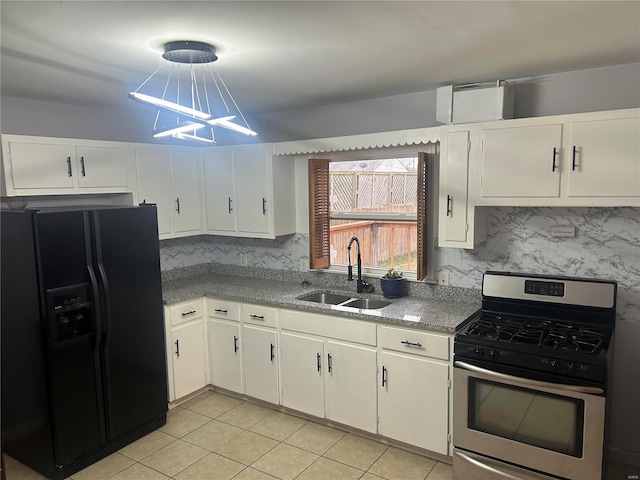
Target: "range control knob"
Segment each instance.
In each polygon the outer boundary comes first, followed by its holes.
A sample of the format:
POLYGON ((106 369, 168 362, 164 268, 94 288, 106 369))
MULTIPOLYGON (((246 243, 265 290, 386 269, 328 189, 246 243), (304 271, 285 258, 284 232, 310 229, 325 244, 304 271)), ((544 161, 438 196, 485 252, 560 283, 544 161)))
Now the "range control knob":
POLYGON ((576 370, 576 365, 573 363, 568 363, 566 366, 567 371, 572 374, 574 374, 576 370))
POLYGON ((483 348, 477 347, 476 346, 473 350, 473 351, 477 357, 481 357, 484 356, 484 352, 483 348))
POLYGON ((556 360, 551 360, 549 363, 549 364, 553 370, 554 371, 559 371, 561 368, 561 363, 556 360))
POLYGON ((499 355, 499 351, 494 350, 490 350, 489 355, 490 358, 494 360, 495 360, 499 359, 500 353, 499 355))

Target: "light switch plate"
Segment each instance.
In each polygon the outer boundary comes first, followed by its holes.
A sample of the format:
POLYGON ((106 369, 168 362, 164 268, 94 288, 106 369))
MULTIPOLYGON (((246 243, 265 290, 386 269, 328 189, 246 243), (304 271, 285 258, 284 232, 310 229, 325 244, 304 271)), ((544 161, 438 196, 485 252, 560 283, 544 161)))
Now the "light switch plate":
POLYGON ((571 238, 576 237, 576 226, 564 226, 558 225, 550 227, 550 233, 552 237, 571 238))

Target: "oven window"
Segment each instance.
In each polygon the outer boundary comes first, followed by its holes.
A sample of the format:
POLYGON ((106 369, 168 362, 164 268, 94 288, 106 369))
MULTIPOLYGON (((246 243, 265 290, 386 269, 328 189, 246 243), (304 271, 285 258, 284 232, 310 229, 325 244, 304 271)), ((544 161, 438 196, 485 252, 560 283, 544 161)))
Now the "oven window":
POLYGON ((469 378, 469 428, 534 446, 578 457, 582 456, 584 413, 584 400, 554 395, 533 390, 516 387, 475 378, 469 378))

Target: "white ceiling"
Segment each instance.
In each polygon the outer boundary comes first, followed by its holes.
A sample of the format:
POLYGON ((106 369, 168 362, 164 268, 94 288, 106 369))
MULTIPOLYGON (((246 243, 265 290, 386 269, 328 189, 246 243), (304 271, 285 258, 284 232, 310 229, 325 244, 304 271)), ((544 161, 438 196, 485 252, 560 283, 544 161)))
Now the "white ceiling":
POLYGON ((1 89, 4 96, 49 100, 71 104, 132 109, 142 107, 126 97, 161 64, 161 46, 169 40, 198 40, 216 45, 218 55, 217 68, 244 113, 265 113, 429 90, 443 85, 516 78, 640 61, 640 1, 619 2, 615 1, 391 1, 227 1, 2 1, 0 5, 1 25, 1 89))

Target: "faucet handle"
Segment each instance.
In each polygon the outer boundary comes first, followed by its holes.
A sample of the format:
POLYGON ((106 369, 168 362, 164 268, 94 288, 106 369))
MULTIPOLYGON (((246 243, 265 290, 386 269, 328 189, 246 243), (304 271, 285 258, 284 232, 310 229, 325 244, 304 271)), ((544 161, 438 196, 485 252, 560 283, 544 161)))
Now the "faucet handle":
POLYGON ((365 281, 363 281, 362 284, 363 292, 368 293, 373 293, 375 290, 375 286, 370 284, 365 281))
POLYGON ((347 276, 347 281, 353 281, 353 270, 352 265, 348 265, 347 270, 348 275, 347 276))

